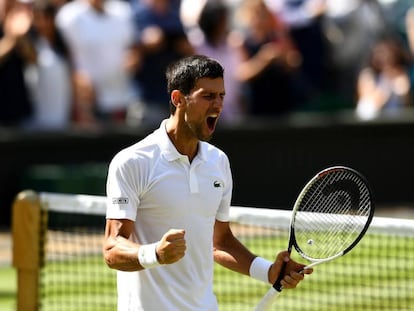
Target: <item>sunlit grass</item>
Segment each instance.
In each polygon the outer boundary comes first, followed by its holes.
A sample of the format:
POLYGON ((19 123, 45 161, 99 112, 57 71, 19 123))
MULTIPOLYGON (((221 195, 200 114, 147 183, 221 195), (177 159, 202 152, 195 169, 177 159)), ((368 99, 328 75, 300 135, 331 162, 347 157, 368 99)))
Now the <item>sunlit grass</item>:
MULTIPOLYGON (((411 310, 414 303, 414 245, 412 238, 400 238, 391 244, 382 236, 366 236, 359 245, 347 255, 335 261, 315 267, 314 274, 306 278, 296 290, 284 290, 276 303, 275 310, 325 311, 376 311, 411 310)), ((106 267, 100 255, 78 257, 47 263, 42 272, 42 284, 46 284, 41 291, 42 310, 64 310, 103 311, 116 310, 116 283, 115 272, 106 267)), ((240 275, 216 265, 214 287, 219 303, 220 311, 252 310, 268 289, 267 285, 246 276, 240 275)), ((277 237, 254 237, 240 238, 254 252, 272 261, 278 251, 287 247, 287 236, 277 237)), ((0 310, 9 311, 16 310, 16 272, 10 267, 0 267, 0 310)), ((293 255, 296 260, 304 262, 294 251, 293 255)))
POLYGON ((16 310, 16 298, 17 286, 16 273, 14 269, 10 266, 0 266, 0 310, 5 311, 12 311, 16 310))
MULTIPOLYGON (((313 275, 306 277, 305 281, 301 283, 297 289, 283 291, 276 303, 275 310, 320 311, 372 311, 411 310, 414 303, 414 245, 412 238, 398 238, 391 244, 382 236, 366 236, 357 247, 345 256, 331 262, 315 267, 313 275)), ((236 275, 217 265, 216 270, 216 289, 221 311, 242 310, 252 310, 256 304, 266 292, 269 287, 248 277, 236 275)), ((282 236, 278 238, 248 238, 244 240, 245 244, 262 256, 272 261, 277 251, 287 247, 287 236, 282 236)), ((297 260, 305 263, 306 261, 293 252, 293 257, 297 260)))

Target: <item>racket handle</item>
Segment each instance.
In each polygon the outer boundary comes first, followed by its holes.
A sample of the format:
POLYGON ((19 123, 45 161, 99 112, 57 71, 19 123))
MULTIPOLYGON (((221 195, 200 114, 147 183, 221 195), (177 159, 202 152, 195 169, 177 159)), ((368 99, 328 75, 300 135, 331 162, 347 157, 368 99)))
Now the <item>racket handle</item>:
POLYGON ((278 291, 273 287, 272 286, 261 300, 256 306, 254 310, 255 311, 267 311, 271 310, 271 305, 272 307, 273 303, 279 295, 280 293, 280 291, 278 291))
POLYGON ((277 279, 273 285, 273 287, 277 292, 281 292, 282 291, 282 287, 281 282, 283 279, 285 272, 287 263, 285 261, 282 266, 281 270, 277 279))

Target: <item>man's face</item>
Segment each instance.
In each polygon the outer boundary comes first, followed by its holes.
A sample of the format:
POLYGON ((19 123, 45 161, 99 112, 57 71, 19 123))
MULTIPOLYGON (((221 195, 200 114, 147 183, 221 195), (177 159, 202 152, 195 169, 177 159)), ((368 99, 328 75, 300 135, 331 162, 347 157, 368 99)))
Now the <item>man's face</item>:
POLYGON ((210 140, 215 130, 217 122, 223 108, 223 101, 225 93, 223 78, 209 79, 211 78, 203 78, 198 80, 195 86, 189 95, 185 97, 186 103, 184 118, 187 125, 194 135, 201 141, 206 141, 210 140))

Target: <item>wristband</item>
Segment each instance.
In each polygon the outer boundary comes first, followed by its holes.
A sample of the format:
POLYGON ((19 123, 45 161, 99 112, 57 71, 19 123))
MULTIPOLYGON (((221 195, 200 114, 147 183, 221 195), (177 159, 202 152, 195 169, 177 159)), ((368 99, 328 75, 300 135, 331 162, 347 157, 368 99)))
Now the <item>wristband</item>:
POLYGON ((139 264, 143 267, 147 269, 155 267, 160 265, 160 264, 157 259, 156 248, 158 244, 158 242, 150 244, 142 245, 141 245, 138 250, 138 258, 139 264))
POLYGON ((269 283, 268 273, 270 268, 272 264, 271 262, 261 257, 256 257, 252 262, 249 269, 249 273, 252 278, 262 281, 266 283, 269 283))

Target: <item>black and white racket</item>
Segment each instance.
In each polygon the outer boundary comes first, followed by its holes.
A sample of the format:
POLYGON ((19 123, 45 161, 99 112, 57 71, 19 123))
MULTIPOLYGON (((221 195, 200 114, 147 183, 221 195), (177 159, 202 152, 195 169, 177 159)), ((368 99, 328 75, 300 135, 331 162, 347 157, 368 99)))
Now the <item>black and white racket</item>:
MULTIPOLYGON (((293 246, 303 258, 312 262, 303 269, 306 269, 333 260, 346 254, 357 245, 367 231, 374 214, 374 207, 372 193, 366 179, 358 172, 351 168, 340 166, 334 166, 320 172, 307 183, 296 200, 292 213, 290 225, 288 251, 291 252, 293 246)), ((258 311, 269 310, 272 304, 282 290, 281 281, 285 272, 283 267, 280 276, 259 303, 254 310, 258 311)))

